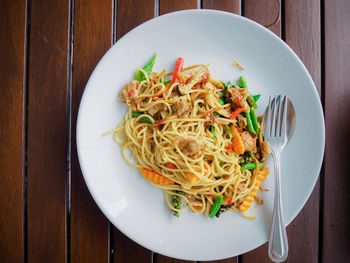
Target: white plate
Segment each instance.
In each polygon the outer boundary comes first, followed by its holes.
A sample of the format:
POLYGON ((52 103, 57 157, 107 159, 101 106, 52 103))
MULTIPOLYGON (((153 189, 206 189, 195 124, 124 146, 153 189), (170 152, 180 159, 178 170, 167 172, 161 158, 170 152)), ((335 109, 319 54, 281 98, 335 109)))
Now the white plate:
POLYGON ((163 192, 144 180, 136 169, 130 166, 122 159, 120 146, 114 143, 111 136, 101 137, 103 133, 112 129, 121 121, 127 108, 117 101, 121 90, 134 76, 135 69, 145 64, 156 51, 157 58, 154 70, 167 69, 171 71, 178 56, 185 58, 185 65, 214 62, 211 71, 214 76, 225 81, 236 80, 242 73, 246 77, 249 87, 253 94, 262 93, 259 104, 261 114, 270 95, 285 93, 292 99, 296 110, 297 122, 294 136, 285 149, 282 155, 282 187, 285 218, 287 223, 291 222, 304 205, 313 189, 320 170, 324 149, 324 122, 321 104, 314 84, 304 65, 290 48, 276 36, 268 30, 256 23, 243 17, 220 11, 204 10, 189 10, 168 14, 151 20, 137 27, 122 38, 109 50, 96 67, 88 82, 80 104, 77 126, 77 144, 80 164, 87 186, 98 205, 110 221, 127 236, 148 249, 172 257, 190 260, 210 260, 226 258, 244 253, 261 245, 269 239, 273 201, 273 172, 263 186, 272 191, 260 193, 266 204, 248 210, 248 214, 257 216, 257 220, 249 220, 235 212, 224 213, 220 218, 209 219, 200 214, 194 214, 188 211, 181 214, 179 218, 172 216, 164 200, 163 192), (244 72, 231 65, 235 58, 246 68, 244 72))

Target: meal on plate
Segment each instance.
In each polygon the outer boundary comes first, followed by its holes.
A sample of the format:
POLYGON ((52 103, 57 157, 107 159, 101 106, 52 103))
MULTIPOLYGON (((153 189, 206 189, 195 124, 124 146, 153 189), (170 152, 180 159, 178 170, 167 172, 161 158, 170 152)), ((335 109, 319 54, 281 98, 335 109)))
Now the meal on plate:
POLYGON ((183 68, 184 58, 177 58, 173 72, 169 73, 164 70, 160 72, 151 72, 156 58, 155 54, 148 64, 142 68, 136 70, 135 78, 125 85, 121 93, 122 101, 130 107, 124 119, 114 131, 114 140, 121 145, 123 156, 128 163, 138 168, 145 179, 156 186, 164 189, 166 202, 175 215, 188 208, 197 213, 204 213, 211 218, 229 210, 246 211, 255 199, 259 203, 263 203, 257 194, 263 180, 265 180, 269 172, 264 163, 270 153, 269 143, 263 140, 261 117, 257 117, 255 112, 260 95, 252 95, 248 89, 245 78, 241 76, 236 83, 219 81, 211 75, 207 65, 201 64, 183 68), (132 159, 128 158, 127 149, 131 150, 132 159))

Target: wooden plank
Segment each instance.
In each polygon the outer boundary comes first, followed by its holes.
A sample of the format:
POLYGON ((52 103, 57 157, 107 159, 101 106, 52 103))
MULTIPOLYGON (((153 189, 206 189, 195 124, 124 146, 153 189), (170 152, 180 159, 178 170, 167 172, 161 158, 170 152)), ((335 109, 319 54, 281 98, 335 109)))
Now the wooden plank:
MULTIPOLYGON (((320 16, 321 12, 320 1, 316 0, 302 1, 304 0, 288 0, 284 2, 285 26, 285 41, 296 53, 306 66, 314 81, 321 97, 321 21, 320 16)), ((288 262, 318 262, 319 240, 319 230, 320 184, 318 180, 308 201, 297 217, 293 221, 288 229, 289 251, 288 262)))
POLYGON ((81 97, 88 79, 94 68, 100 59, 110 47, 112 43, 113 27, 113 1, 74 0, 74 42, 73 59, 72 102, 72 143, 71 172, 71 212, 70 216, 71 238, 71 248, 70 253, 72 262, 109 262, 109 225, 108 221, 97 206, 89 193, 82 176, 77 156, 75 135, 76 133, 76 122, 79 105, 81 97))
POLYGON ((159 13, 160 15, 176 11, 188 9, 194 9, 198 8, 198 1, 196 0, 159 0, 159 13))
POLYGON ((20 262, 24 260, 23 244, 24 240, 23 235, 23 210, 24 204, 23 200, 24 150, 24 131, 25 127, 24 104, 25 67, 26 29, 26 1, 22 0, 14 1, 9 0, 0 2, 0 30, 1 34, 0 65, 1 94, 0 99, 0 169, 1 173, 0 180, 0 201, 1 205, 0 220, 0 257, 3 262, 20 262))
POLYGON ((125 34, 140 24, 154 17, 155 15, 155 0, 117 0, 117 39, 121 38, 125 34))
POLYGON ((32 1, 31 8, 30 38, 28 88, 28 197, 28 261, 34 262, 39 260, 45 262, 64 262, 66 258, 66 182, 68 113, 67 109, 68 87, 68 58, 70 13, 69 0, 56 2, 52 1, 32 1))
POLYGON ((333 1, 326 0, 324 3, 324 44, 325 66, 324 70, 325 78, 325 107, 326 129, 326 140, 324 188, 323 225, 322 262, 350 262, 350 244, 349 240, 350 226, 350 213, 348 209, 348 202, 350 199, 350 192, 347 187, 350 183, 347 158, 349 146, 349 141, 347 138, 350 131, 349 127, 350 119, 350 76, 349 72, 350 66, 350 15, 349 17, 350 8, 349 1, 345 0, 333 1))
MULTIPOLYGON (((196 0, 160 0, 159 3, 159 14, 161 15, 172 12, 187 9, 193 9, 198 8, 198 1, 196 0)), ((173 258, 158 254, 155 254, 154 257, 155 262, 160 263, 177 263, 194 262, 192 261, 185 261, 173 258)))
MULTIPOLYGON (((245 1, 244 4, 243 14, 248 18, 253 20, 265 26, 269 26, 268 28, 281 38, 281 19, 278 19, 281 13, 280 9, 281 5, 280 1, 270 0, 264 0, 262 1, 245 1)), ((268 244, 266 243, 256 249, 245 254, 241 256, 241 261, 244 263, 253 263, 257 262, 262 263, 267 262, 271 262, 268 255, 268 244)))
POLYGON ((263 0, 257 1, 247 0, 244 1, 243 12, 244 16, 253 20, 268 28, 277 35, 281 38, 281 21, 280 17, 281 13, 281 0, 263 0))
POLYGON ((237 14, 240 14, 241 11, 240 0, 224 0, 220 1, 212 0, 202 0, 202 8, 205 9, 212 9, 225 11, 237 14))
MULTIPOLYGON (((159 3, 159 14, 161 15, 172 12, 187 9, 191 9, 198 8, 198 1, 194 0, 160 0, 159 3)), ((154 257, 155 262, 160 263, 177 263, 194 262, 192 261, 186 261, 168 257, 160 254, 155 254, 154 257)))
MULTIPOLYGON (((230 1, 227 0, 223 1, 207 0, 203 0, 202 3, 202 8, 209 9, 213 9, 225 11, 230 12, 237 14, 240 14, 241 12, 240 0, 230 1)), ((239 258, 235 257, 234 257, 222 260, 211 261, 207 261, 205 262, 212 263, 237 263, 239 258)))
MULTIPOLYGON (((140 1, 134 0, 117 0, 117 19, 116 23, 117 33, 117 39, 118 39, 132 29, 142 23, 154 17, 155 15, 155 1, 151 0, 144 0, 140 1)), ((114 262, 152 262, 152 251, 149 250, 137 244, 131 240, 118 230, 117 228, 113 227, 113 245, 114 257, 113 255, 114 262)))
MULTIPOLYGON (((320 30, 320 5, 319 1, 306 1, 299 0, 295 1, 285 1, 285 7, 284 11, 285 17, 285 40, 298 55, 307 67, 320 93, 321 90, 321 66, 320 55, 321 51, 320 30)), ((298 216, 294 220, 287 229, 289 242, 289 254, 287 262, 318 262, 318 256, 319 206, 320 185, 318 181, 310 198, 298 216)), ((250 253, 243 257, 243 262, 253 262, 257 260, 261 262, 270 262, 267 252, 267 243, 258 249, 250 253)), ((281 32, 275 31, 279 36, 281 32)))

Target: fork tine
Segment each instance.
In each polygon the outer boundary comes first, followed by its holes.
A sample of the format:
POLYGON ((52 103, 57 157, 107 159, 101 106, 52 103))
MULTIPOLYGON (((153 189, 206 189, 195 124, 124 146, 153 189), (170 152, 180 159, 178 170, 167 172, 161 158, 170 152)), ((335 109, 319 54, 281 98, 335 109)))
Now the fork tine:
POLYGON ((279 97, 275 96, 272 100, 271 107, 272 107, 271 120, 271 129, 270 136, 271 136, 275 137, 276 135, 276 126, 277 128, 276 123, 277 125, 276 118, 277 109, 276 105, 277 99, 279 97))
POLYGON ((288 101, 288 97, 286 96, 284 96, 284 99, 282 104, 283 108, 283 113, 282 111, 283 120, 281 126, 281 137, 286 138, 287 134, 287 113, 288 101))
POLYGON ((283 99, 281 95, 279 95, 276 100, 276 120, 275 118, 276 126, 276 131, 275 136, 278 137, 280 136, 281 128, 282 118, 283 116, 281 115, 282 109, 281 104, 283 99))
POLYGON ((265 114, 267 116, 264 116, 263 131, 264 136, 270 136, 271 128, 270 130, 271 118, 271 96, 269 96, 269 101, 265 114))

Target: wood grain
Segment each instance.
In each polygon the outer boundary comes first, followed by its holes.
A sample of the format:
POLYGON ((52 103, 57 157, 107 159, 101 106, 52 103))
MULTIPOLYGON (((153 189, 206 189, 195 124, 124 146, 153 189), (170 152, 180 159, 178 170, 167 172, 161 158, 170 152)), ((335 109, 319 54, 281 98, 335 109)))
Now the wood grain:
POLYGON ((237 14, 240 14, 241 10, 240 0, 223 0, 219 1, 213 0, 202 0, 202 8, 205 9, 212 9, 225 11, 237 14))
POLYGON ((159 0, 159 13, 160 15, 176 11, 188 9, 194 9, 198 8, 198 1, 196 0, 159 0))
MULTIPOLYGON (((304 0, 286 0, 284 3, 285 25, 281 25, 285 27, 285 41, 296 53, 306 66, 314 81, 321 98, 321 20, 320 16, 321 12, 320 1, 316 0, 302 1, 304 0)), ((319 243, 320 189, 320 184, 318 180, 309 199, 304 207, 288 228, 289 251, 288 262, 318 262, 319 243)))
POLYGON ((70 248, 71 262, 109 262, 109 225, 108 221, 97 206, 89 193, 82 176, 78 160, 76 149, 76 122, 79 105, 81 97, 88 79, 94 68, 100 59, 112 44, 113 24, 113 5, 112 1, 74 0, 74 37, 72 84, 72 143, 71 172, 71 202, 70 225, 71 229, 70 236, 71 247, 70 248))
POLYGON ((325 0, 324 3, 324 20, 325 90, 326 145, 325 160, 323 223, 322 262, 350 262, 350 242, 349 238, 350 228, 350 213, 348 208, 348 204, 350 200, 350 192, 348 188, 350 181, 348 166, 348 154, 350 143, 348 138, 350 131, 350 34, 350 6, 349 1, 344 0, 334 1, 325 0))
MULTIPOLYGON (((281 5, 280 0, 264 0, 260 1, 246 0, 244 4, 243 14, 247 17, 263 25, 271 25, 275 21, 277 22, 273 25, 268 28, 278 36, 281 37, 281 19, 277 19, 281 13, 281 5)), ((273 262, 269 259, 268 252, 268 245, 267 243, 241 256, 241 261, 244 263, 253 263, 257 262, 261 263, 268 262, 273 262)))
POLYGON ((24 172, 24 133, 25 127, 24 104, 25 69, 26 29, 26 1, 22 0, 15 1, 9 0, 0 2, 0 37, 1 41, 0 56, 0 75, 1 85, 0 108, 0 169, 1 173, 0 180, 0 257, 2 262, 19 262, 23 261, 24 255, 23 246, 24 242, 23 233, 23 214, 24 200, 23 196, 24 172))
MULTIPOLYGON (((116 18, 117 38, 118 39, 125 34, 130 30, 142 23, 154 17, 155 15, 155 1, 151 0, 146 0, 138 1, 134 0, 130 1, 126 0, 118 0, 117 14, 116 18)), ((137 244, 131 240, 118 230, 117 228, 113 227, 113 252, 114 250, 113 256, 114 262, 152 262, 152 251, 149 250, 137 244)))
POLYGON ((37 261, 46 262, 64 262, 66 258, 66 180, 68 125, 68 110, 67 106, 68 90, 68 76, 69 18, 69 0, 56 2, 52 1, 31 1, 31 14, 30 37, 28 88, 28 226, 28 261, 33 262, 37 261))
POLYGON ((253 20, 268 28, 277 35, 281 38, 281 21, 280 17, 281 13, 281 0, 262 0, 258 1, 252 0, 244 0, 243 11, 244 16, 253 20))
POLYGON ((117 39, 121 38, 125 34, 140 24, 154 17, 155 15, 155 1, 151 0, 117 0, 117 39))

